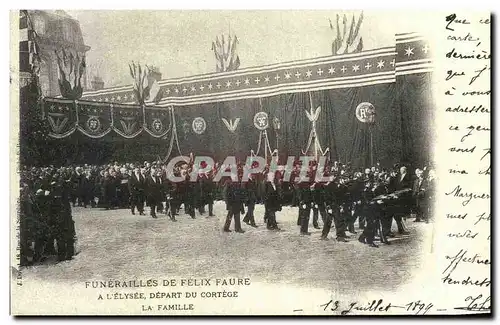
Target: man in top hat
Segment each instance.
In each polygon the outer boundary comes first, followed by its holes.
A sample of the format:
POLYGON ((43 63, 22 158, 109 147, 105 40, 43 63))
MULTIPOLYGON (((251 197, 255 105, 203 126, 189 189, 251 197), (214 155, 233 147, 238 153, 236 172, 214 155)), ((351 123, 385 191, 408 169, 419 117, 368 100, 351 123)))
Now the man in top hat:
MULTIPOLYGON (((327 206, 327 212, 330 217, 328 221, 331 226, 331 221, 333 221, 335 227, 336 235, 336 240, 340 242, 347 242, 347 236, 345 232, 347 229, 347 220, 345 220, 345 214, 341 213, 341 209, 345 195, 346 188, 338 177, 326 185, 328 194, 326 202, 327 206)), ((326 230, 325 226, 323 230, 326 230)))
MULTIPOLYGON (((372 176, 365 179, 365 186, 363 191, 361 200, 362 202, 362 208, 361 212, 366 221, 366 225, 358 239, 362 243, 367 244, 371 247, 379 247, 374 242, 376 230, 380 229, 379 225, 382 212, 383 214, 382 207, 383 202, 379 201, 374 201, 373 199, 380 195, 384 194, 385 188, 372 176)), ((383 233, 380 236, 382 241, 387 242, 383 233)))

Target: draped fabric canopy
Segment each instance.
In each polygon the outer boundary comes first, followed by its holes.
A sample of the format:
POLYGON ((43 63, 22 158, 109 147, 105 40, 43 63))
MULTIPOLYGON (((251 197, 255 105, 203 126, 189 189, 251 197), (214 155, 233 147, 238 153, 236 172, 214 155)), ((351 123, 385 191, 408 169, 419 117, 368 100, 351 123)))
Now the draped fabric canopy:
POLYGON ((428 45, 419 37, 410 34, 396 36, 396 46, 392 48, 268 67, 248 69, 229 74, 225 73, 174 81, 160 82, 167 96, 157 107, 143 107, 127 104, 127 87, 99 93, 90 93, 80 101, 45 98, 43 103, 44 113, 52 128, 53 143, 49 146, 56 157, 64 157, 65 162, 102 162, 112 159, 124 161, 139 161, 171 158, 178 154, 211 155, 217 160, 231 154, 243 159, 252 154, 268 157, 276 153, 282 158, 317 152, 333 160, 348 161, 358 167, 370 165, 372 154, 375 161, 387 166, 397 162, 411 162, 422 164, 429 161, 432 110, 430 60, 425 59, 428 52, 428 45), (375 123, 362 123, 356 113, 361 103, 369 103, 375 108, 375 123), (211 84, 214 92, 208 92, 211 84))

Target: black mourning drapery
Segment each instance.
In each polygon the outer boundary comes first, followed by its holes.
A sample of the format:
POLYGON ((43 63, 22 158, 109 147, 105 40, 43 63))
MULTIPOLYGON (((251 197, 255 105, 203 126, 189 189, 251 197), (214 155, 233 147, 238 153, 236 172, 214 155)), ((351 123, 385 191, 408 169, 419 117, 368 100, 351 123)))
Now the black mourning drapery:
POLYGON ((328 91, 328 99, 335 108, 336 120, 334 124, 339 161, 351 161, 354 167, 370 166, 370 142, 369 125, 358 120, 355 113, 357 106, 363 102, 369 102, 376 108, 375 124, 371 125, 372 131, 372 144, 374 161, 387 166, 400 156, 401 149, 400 134, 400 113, 397 105, 398 89, 393 83, 346 89, 341 89, 328 91))
MULTIPOLYGON (((61 139, 51 139, 45 147, 46 149, 44 156, 45 160, 44 164, 66 165, 69 164, 103 164, 111 161, 132 162, 139 162, 156 160, 164 154, 168 147, 170 139, 157 139, 150 136, 146 133, 142 133, 132 139, 127 139, 113 132, 111 132, 102 138, 92 139, 78 132, 74 132, 71 136, 61 139)), ((175 147, 174 154, 177 155, 175 147)))
MULTIPOLYGON (((260 111, 267 112, 269 117, 268 140, 273 150, 278 143, 278 151, 281 159, 285 161, 287 156, 300 156, 303 150, 306 150, 312 124, 307 117, 305 111, 309 111, 312 103, 314 111, 321 106, 321 110, 316 125, 318 139, 323 150, 330 149, 326 155, 329 159, 352 162, 354 166, 368 166, 370 159, 370 140, 367 124, 361 122, 356 118, 355 111, 358 104, 362 102, 371 102, 377 109, 376 123, 373 127, 373 144, 375 160, 384 165, 390 165, 401 160, 414 157, 412 150, 403 148, 404 139, 412 139, 420 134, 401 135, 403 131, 412 132, 406 125, 407 115, 401 113, 400 97, 402 92, 395 82, 385 84, 360 87, 285 94, 258 99, 251 99, 190 106, 183 108, 178 108, 177 112, 188 120, 201 115, 214 128, 210 131, 208 125, 206 134, 186 137, 181 145, 187 151, 206 153, 209 146, 203 144, 209 141, 214 149, 210 154, 219 159, 232 154, 240 158, 249 155, 251 150, 258 151, 259 132, 253 124, 253 116, 260 111), (224 124, 222 118, 233 121, 240 119, 235 132, 230 132, 224 124), (280 122, 280 129, 275 131, 272 121, 276 117, 280 122)), ((258 154, 264 156, 263 143, 258 154)), ((414 95, 415 101, 425 90, 414 95)), ((407 96, 406 92, 411 92, 411 84, 403 95, 407 96)))
MULTIPOLYGON (((182 154, 210 155, 216 159, 222 159, 231 154, 243 160, 252 150, 257 151, 260 132, 254 127, 253 118, 258 111, 268 112, 269 122, 267 133, 271 150, 277 148, 284 163, 287 156, 299 156, 306 147, 311 128, 311 123, 304 112, 310 110, 311 100, 314 110, 321 105, 321 111, 315 127, 323 150, 329 147, 328 158, 345 162, 350 160, 355 167, 368 166, 370 161, 368 125, 359 121, 354 112, 360 102, 371 102, 376 110, 376 122, 373 126, 373 144, 375 160, 386 166, 399 162, 421 166, 429 162, 432 145, 433 113, 430 72, 396 76, 396 82, 366 86, 284 94, 268 97, 174 107, 174 112, 179 145, 182 154), (202 117, 206 123, 206 131, 199 135, 193 131, 192 122, 195 117, 202 117), (223 122, 223 118, 234 125, 239 118, 235 131, 231 132, 223 122), (273 118, 280 120, 280 130, 275 130, 273 126, 273 118)), ((49 140, 46 146, 44 163, 64 164, 75 163, 104 163, 111 160, 126 161, 148 161, 165 158, 173 135, 171 131, 161 138, 156 138, 145 132, 129 139, 112 131, 101 138, 91 138, 80 132, 76 131, 66 138, 49 140)), ((174 143, 171 157, 180 153, 174 143)), ((262 141, 259 155, 264 157, 264 141, 262 141)))
POLYGON ((432 87, 432 73, 418 73, 398 76, 396 80, 396 85, 400 91, 399 98, 399 108, 401 115, 401 136, 402 146, 401 161, 414 167, 423 166, 432 162, 432 154, 435 125, 435 111, 432 87))

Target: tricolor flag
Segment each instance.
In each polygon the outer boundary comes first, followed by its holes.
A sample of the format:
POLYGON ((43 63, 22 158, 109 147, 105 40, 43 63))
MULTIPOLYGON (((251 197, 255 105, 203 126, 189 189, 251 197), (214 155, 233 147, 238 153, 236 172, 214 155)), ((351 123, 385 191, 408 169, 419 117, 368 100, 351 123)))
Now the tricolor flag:
POLYGON ((336 27, 334 27, 330 19, 330 28, 336 32, 336 36, 332 43, 332 54, 336 55, 352 53, 356 53, 363 50, 363 41, 360 33, 359 33, 361 25, 363 21, 363 12, 356 21, 354 14, 349 27, 347 25, 348 19, 346 15, 344 15, 343 20, 342 27, 340 27, 339 22, 340 17, 337 13, 336 20, 336 27))
POLYGON ((228 38, 227 47, 226 46, 224 35, 222 35, 220 43, 219 38, 220 37, 216 37, 216 41, 212 43, 212 50, 214 51, 216 62, 216 72, 234 71, 238 69, 240 65, 240 60, 236 48, 238 40, 235 35, 233 40, 229 34, 228 38))
POLYGON ((19 26, 20 34, 19 44, 20 60, 20 72, 28 72, 39 76, 40 63, 41 61, 39 53, 40 53, 39 47, 37 42, 38 40, 38 36, 31 20, 28 10, 20 10, 19 26))
POLYGON ((85 55, 80 56, 78 53, 70 50, 66 51, 63 47, 60 51, 56 50, 54 51, 56 55, 58 67, 58 72, 60 90, 62 97, 70 99, 78 99, 81 97, 83 90, 81 83, 81 79, 85 72, 86 66, 85 55))

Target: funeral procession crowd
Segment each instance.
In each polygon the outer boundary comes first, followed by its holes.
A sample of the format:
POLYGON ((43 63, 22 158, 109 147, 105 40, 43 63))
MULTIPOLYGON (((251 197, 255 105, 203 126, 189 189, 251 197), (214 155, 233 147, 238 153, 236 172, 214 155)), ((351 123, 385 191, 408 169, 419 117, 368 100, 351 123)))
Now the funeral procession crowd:
MULTIPOLYGON (((76 236, 71 207, 111 209, 129 209, 131 214, 143 215, 147 212, 153 218, 158 218, 158 214, 163 213, 173 221, 184 215, 194 219, 198 216, 214 217, 214 201, 225 200, 227 213, 223 228, 223 232, 231 232, 230 227, 234 219, 234 232, 244 233, 240 219, 243 215, 243 222, 252 227, 258 227, 254 211, 256 204, 263 204, 265 211, 263 218, 266 227, 271 231, 281 230, 278 225, 279 213, 284 205, 298 208, 297 223, 300 235, 309 235, 310 215, 312 211, 312 227, 321 230, 321 239, 327 240, 333 226, 337 242, 346 242, 349 237, 346 233, 356 234, 355 225, 356 220, 360 233, 358 241, 376 248, 375 235, 382 243, 390 244, 387 238, 396 236, 391 228, 394 220, 399 234, 409 234, 404 221, 413 214, 416 222, 428 222, 431 215, 432 201, 435 180, 434 171, 429 167, 409 171, 407 167, 398 164, 384 169, 378 164, 370 168, 356 170, 349 165, 337 162, 327 163, 324 174, 333 176, 333 181, 317 182, 314 176, 300 182, 296 181, 301 169, 300 163, 295 164, 290 179, 283 179, 284 172, 268 173, 269 165, 259 174, 250 174, 248 181, 242 181, 245 164, 238 164, 238 181, 225 176, 214 182, 214 174, 223 166, 217 162, 208 172, 200 172, 195 182, 190 179, 193 163, 189 161, 176 165, 172 171, 168 171, 166 162, 154 162, 115 164, 100 166, 89 165, 62 167, 25 167, 21 169, 20 222, 20 245, 21 265, 28 265, 45 260, 49 256, 56 256, 60 261, 69 260, 74 256, 76 236), (183 177, 183 182, 171 182, 167 173, 183 177)), ((318 165, 313 160, 308 169, 307 176, 314 175, 318 165)))

